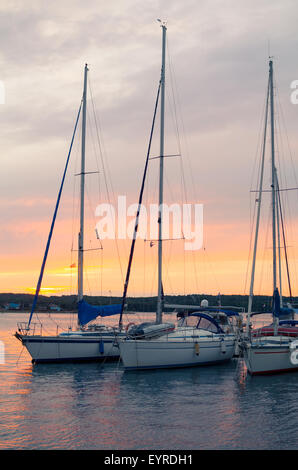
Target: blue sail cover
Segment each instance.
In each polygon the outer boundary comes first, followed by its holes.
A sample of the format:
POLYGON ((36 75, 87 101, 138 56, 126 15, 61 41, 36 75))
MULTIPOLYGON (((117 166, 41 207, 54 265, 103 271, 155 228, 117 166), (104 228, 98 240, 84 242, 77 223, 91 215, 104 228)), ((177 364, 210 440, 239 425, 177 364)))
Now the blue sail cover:
POLYGON ((78 302, 78 315, 79 321, 82 326, 99 316, 105 317, 106 316, 115 315, 121 313, 121 304, 108 305, 98 306, 89 305, 86 301, 82 300, 78 302))
POLYGON ((288 315, 294 312, 294 310, 290 308, 282 307, 280 305, 280 297, 278 289, 277 288, 274 290, 273 299, 273 315, 277 317, 281 317, 287 315, 288 315))

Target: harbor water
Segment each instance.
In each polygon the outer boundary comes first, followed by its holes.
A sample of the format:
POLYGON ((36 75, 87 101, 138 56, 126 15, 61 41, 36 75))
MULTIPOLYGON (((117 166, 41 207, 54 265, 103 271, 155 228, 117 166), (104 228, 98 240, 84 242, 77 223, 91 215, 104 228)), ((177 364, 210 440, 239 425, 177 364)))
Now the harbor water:
MULTIPOLYGON (((30 356, 14 336, 17 322, 27 321, 28 313, 0 313, 0 338, 3 352, 0 363, 0 449, 44 449, 90 450, 94 449, 111 450, 170 450, 203 450, 292 450, 298 447, 297 425, 298 421, 297 393, 298 373, 259 377, 248 376, 243 360, 236 358, 222 365, 181 369, 149 371, 125 372, 120 361, 111 363, 67 364, 32 364, 30 356)), ((56 328, 56 322, 68 326, 70 316, 66 314, 57 314, 50 316, 41 313, 39 317, 48 327, 56 328)))

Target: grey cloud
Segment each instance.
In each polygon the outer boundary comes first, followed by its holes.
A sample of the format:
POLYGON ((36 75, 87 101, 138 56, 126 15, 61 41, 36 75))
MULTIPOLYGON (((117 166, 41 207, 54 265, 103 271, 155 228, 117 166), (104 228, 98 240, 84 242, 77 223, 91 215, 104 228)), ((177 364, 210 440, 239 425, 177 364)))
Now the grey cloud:
MULTIPOLYGON (((289 101, 289 83, 296 78, 296 66, 293 60, 293 51, 297 49, 296 27, 297 11, 296 1, 264 1, 257 2, 231 1, 214 3, 193 1, 179 2, 116 2, 108 5, 104 2, 91 2, 83 8, 81 2, 65 2, 61 5, 50 4, 48 8, 30 9, 30 2, 26 9, 1 14, 2 38, 5 45, 1 54, 7 81, 14 80, 11 90, 24 97, 2 108, 3 136, 7 158, 16 157, 22 173, 18 175, 18 168, 10 160, 7 164, 10 177, 2 189, 7 194, 38 192, 53 194, 60 177, 81 93, 83 65, 86 60, 91 62, 90 71, 94 96, 102 123, 112 177, 117 191, 137 194, 143 166, 160 68, 160 34, 157 26, 147 26, 167 12, 169 45, 178 88, 183 117, 195 179, 200 197, 209 201, 209 217, 236 219, 248 215, 242 208, 248 206, 250 178, 256 146, 268 72, 267 43, 269 38, 276 58, 281 100, 285 107, 290 136, 296 145, 295 131, 298 111, 289 101), (217 207, 219 194, 223 207, 217 207)), ((170 121, 169 149, 175 149, 176 137, 170 121)), ((169 95, 171 91, 169 81, 167 87, 169 95)))

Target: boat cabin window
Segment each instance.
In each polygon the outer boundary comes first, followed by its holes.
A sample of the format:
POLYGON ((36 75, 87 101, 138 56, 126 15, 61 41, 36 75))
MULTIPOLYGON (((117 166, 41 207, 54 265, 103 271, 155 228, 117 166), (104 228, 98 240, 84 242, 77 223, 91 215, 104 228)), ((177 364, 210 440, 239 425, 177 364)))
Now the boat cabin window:
POLYGON ((203 329, 211 332, 216 333, 218 330, 217 326, 209 320, 205 318, 201 317, 193 316, 188 316, 183 318, 183 321, 182 326, 184 326, 203 329))
POLYGON ((217 333, 218 329, 216 325, 209 321, 208 319, 204 318, 199 318, 199 320, 197 324, 197 328, 203 329, 214 333, 217 333))
POLYGON ((183 322, 182 325, 184 326, 196 328, 198 322, 198 318, 195 316, 187 316, 183 318, 183 322))

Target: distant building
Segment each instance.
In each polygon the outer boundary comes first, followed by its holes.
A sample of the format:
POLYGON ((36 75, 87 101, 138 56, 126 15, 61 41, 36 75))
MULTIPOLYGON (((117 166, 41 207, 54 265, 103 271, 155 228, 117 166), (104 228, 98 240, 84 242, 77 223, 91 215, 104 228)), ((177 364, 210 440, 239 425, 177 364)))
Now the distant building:
POLYGON ((21 304, 19 303, 9 302, 11 303, 5 304, 5 310, 20 310, 21 306, 21 304))
POLYGON ((55 304, 51 304, 50 306, 50 310, 53 311, 55 311, 60 312, 61 310, 60 306, 59 306, 55 304))

